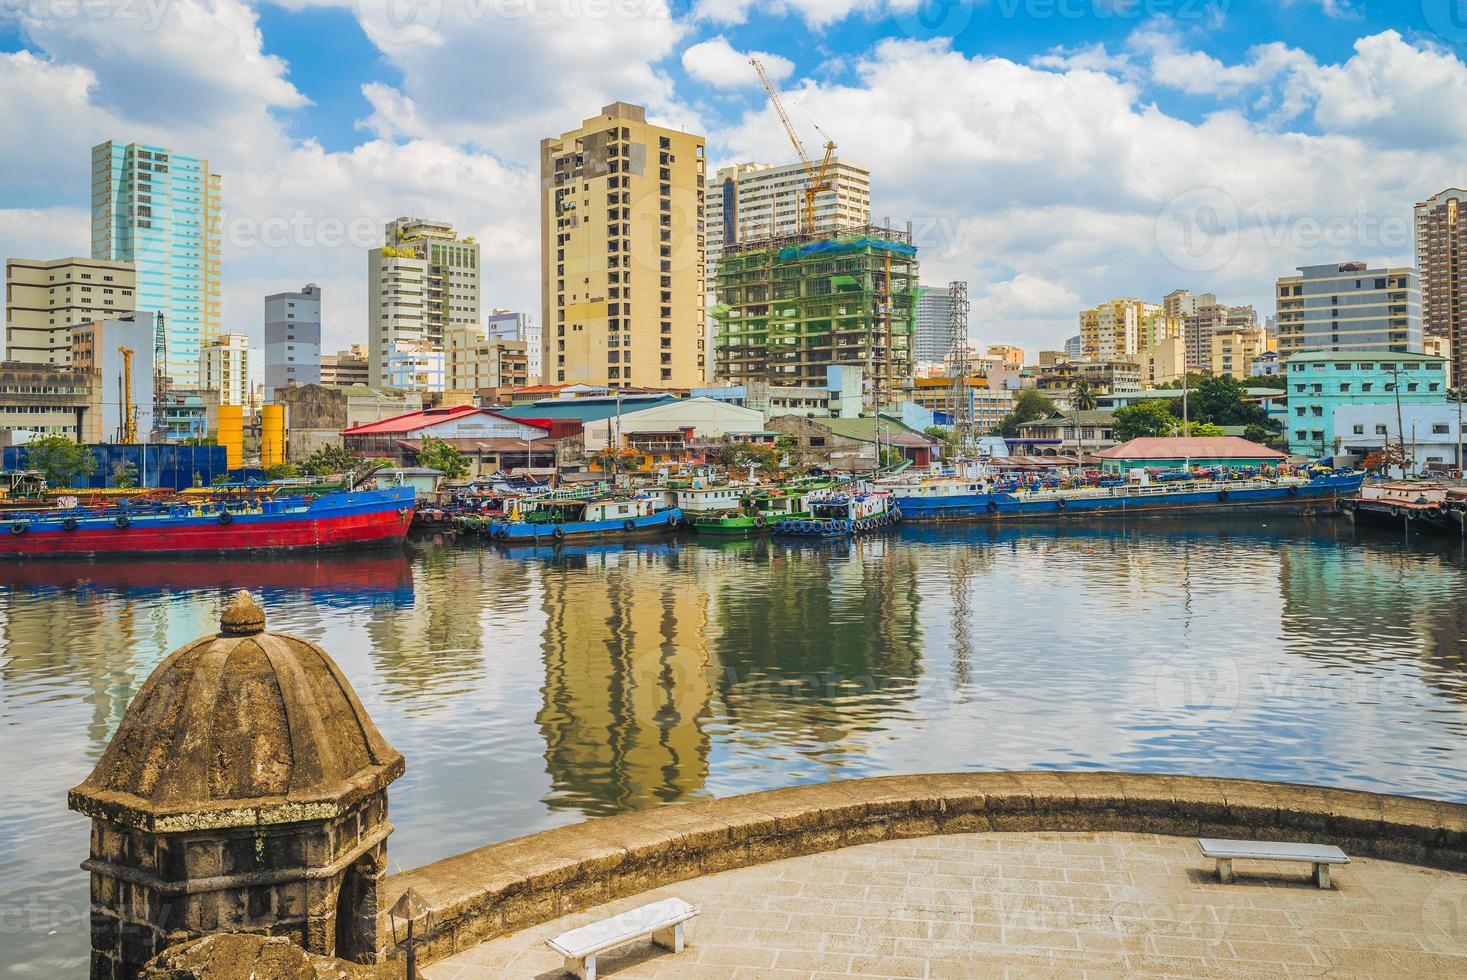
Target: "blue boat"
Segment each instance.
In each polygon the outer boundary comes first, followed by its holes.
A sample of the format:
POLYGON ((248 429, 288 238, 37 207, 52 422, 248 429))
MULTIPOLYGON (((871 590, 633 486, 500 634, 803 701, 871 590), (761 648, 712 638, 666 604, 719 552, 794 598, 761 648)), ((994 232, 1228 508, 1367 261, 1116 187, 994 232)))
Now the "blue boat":
POLYGON ((962 520, 966 521, 1042 519, 1053 520, 1170 516, 1183 512, 1228 512, 1239 509, 1266 508, 1317 513, 1337 511, 1341 499, 1354 495, 1359 490, 1365 474, 1345 472, 1317 476, 1215 480, 1185 480, 1063 489, 1051 488, 999 490, 986 480, 947 478, 890 487, 904 521, 962 520))
POLYGON ((648 496, 585 499, 546 498, 519 500, 505 519, 487 522, 482 533, 503 544, 541 544, 565 541, 612 541, 658 536, 674 533, 683 514, 679 508, 665 506, 659 498, 648 496))

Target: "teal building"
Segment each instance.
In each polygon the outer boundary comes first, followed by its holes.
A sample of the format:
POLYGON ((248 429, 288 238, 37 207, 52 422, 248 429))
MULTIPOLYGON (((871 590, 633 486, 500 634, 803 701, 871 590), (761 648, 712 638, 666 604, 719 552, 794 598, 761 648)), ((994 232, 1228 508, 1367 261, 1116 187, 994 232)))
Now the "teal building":
POLYGON ((133 262, 136 275, 135 308, 159 314, 155 350, 161 354, 161 371, 175 389, 199 389, 201 381, 200 351, 218 338, 220 330, 220 178, 210 172, 207 160, 178 154, 164 147, 109 141, 93 146, 91 178, 91 254, 94 259, 133 262))
POLYGON ((1336 453, 1335 409, 1342 406, 1395 404, 1398 392, 1402 406, 1444 403, 1448 386, 1447 359, 1436 355, 1372 353, 1357 351, 1307 351, 1289 356, 1283 373, 1287 381, 1288 407, 1284 425, 1291 453, 1325 455, 1336 453))

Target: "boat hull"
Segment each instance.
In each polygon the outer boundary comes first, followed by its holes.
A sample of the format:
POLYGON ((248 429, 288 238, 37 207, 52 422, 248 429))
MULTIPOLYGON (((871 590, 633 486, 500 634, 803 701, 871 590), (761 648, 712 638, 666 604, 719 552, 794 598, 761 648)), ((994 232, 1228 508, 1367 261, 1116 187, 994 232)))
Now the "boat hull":
POLYGON ((1163 494, 1126 492, 1132 488, 1118 488, 1114 495, 1041 496, 1038 500, 1010 493, 980 493, 933 496, 895 494, 904 521, 933 521, 1096 520, 1125 517, 1171 517, 1181 513, 1223 513, 1257 509, 1312 513, 1337 512, 1341 500, 1357 492, 1363 478, 1356 476, 1327 477, 1299 485, 1244 486, 1172 491, 1163 494))
POLYGON ((76 515, 75 529, 65 528, 61 514, 29 522, 22 532, 13 532, 14 519, 3 522, 10 527, 0 529, 0 555, 26 558, 148 554, 153 555, 217 553, 308 551, 402 542, 412 522, 414 499, 410 487, 385 490, 327 494, 318 498, 303 512, 233 514, 228 524, 221 523, 217 514, 178 516, 171 514, 131 516, 126 527, 117 527, 115 514, 96 516, 76 515))
POLYGON ((508 546, 545 544, 569 540, 579 542, 628 540, 664 536, 675 532, 682 514, 679 509, 673 508, 642 516, 598 521, 567 522, 560 524, 500 521, 490 523, 484 533, 497 543, 508 546))

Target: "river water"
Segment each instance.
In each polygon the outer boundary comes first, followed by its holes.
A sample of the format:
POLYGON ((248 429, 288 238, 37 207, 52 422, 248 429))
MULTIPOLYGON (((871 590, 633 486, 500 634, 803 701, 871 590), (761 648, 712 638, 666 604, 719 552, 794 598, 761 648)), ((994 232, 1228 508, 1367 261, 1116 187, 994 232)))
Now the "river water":
POLYGON ((138 686, 170 650, 214 629, 233 589, 255 590, 273 628, 320 642, 342 666, 383 735, 407 758, 407 774, 391 787, 390 866, 404 869, 486 843, 597 815, 836 777, 973 769, 1107 769, 1258 777, 1467 800, 1467 565, 1461 543, 1357 532, 1347 522, 1247 518, 1058 530, 912 527, 852 543, 744 542, 501 552, 474 541, 416 539, 400 552, 274 560, 39 563, 0 568, 0 974, 36 977, 85 975, 88 822, 65 809, 66 790, 86 777, 138 686))

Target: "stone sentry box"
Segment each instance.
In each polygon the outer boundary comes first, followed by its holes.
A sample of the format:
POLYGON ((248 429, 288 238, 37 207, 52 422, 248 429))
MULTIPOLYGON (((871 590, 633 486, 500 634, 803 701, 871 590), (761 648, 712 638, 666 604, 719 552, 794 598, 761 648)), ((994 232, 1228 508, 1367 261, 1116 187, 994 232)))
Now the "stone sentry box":
POLYGON ((92 979, 119 980, 135 977, 146 961, 170 945, 218 931, 284 936, 311 952, 366 963, 377 958, 377 894, 386 868, 387 785, 404 772, 404 760, 378 733, 343 674, 322 648, 300 638, 265 631, 264 613, 242 592, 222 615, 220 634, 189 643, 169 656, 142 685, 93 773, 69 794, 69 807, 92 818, 90 857, 82 866, 91 874, 92 979))

